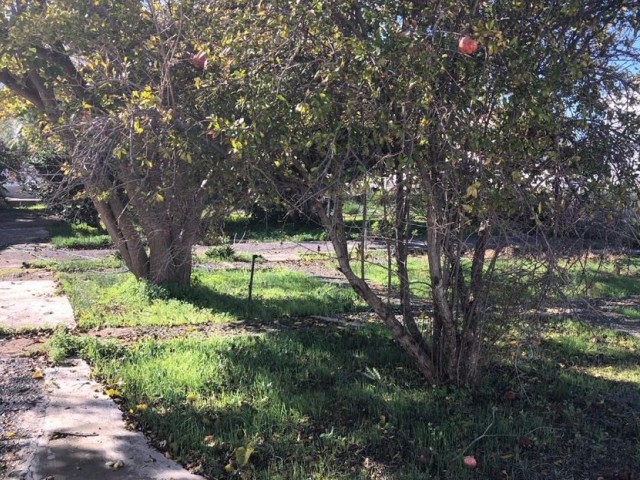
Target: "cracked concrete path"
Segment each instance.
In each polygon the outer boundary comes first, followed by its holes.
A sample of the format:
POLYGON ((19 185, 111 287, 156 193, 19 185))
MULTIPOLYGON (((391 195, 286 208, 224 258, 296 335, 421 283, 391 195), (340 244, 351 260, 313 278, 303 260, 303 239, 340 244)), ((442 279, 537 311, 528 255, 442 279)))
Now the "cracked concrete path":
POLYGON ((35 453, 22 477, 26 480, 41 480, 48 477, 57 480, 82 480, 90 478, 94 480, 152 480, 196 480, 204 478, 191 474, 175 462, 164 457, 161 453, 150 447, 142 433, 127 429, 121 413, 110 398, 102 393, 103 388, 90 378, 90 368, 84 361, 76 360, 70 366, 47 368, 44 372, 45 388, 48 394, 48 402, 43 417, 43 425, 35 453))
POLYGON ((56 285, 54 281, 49 279, 41 279, 39 280, 22 280, 0 281, 0 327, 11 329, 34 328, 50 328, 61 324, 71 327, 75 326, 72 308, 67 298, 58 294, 56 290, 56 285))

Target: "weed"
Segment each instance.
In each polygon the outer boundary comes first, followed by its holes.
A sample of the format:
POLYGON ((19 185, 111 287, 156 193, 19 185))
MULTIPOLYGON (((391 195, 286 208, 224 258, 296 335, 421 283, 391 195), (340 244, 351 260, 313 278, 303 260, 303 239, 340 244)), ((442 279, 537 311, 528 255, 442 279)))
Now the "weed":
POLYGON ((206 250, 204 254, 206 258, 213 260, 220 260, 233 261, 236 254, 233 248, 229 245, 222 245, 224 246, 211 247, 206 250))
MULTIPOLYGON (((253 255, 248 253, 236 253, 231 245, 222 245, 224 246, 211 247, 204 252, 204 259, 197 259, 199 263, 205 263, 212 260, 219 261, 237 262, 248 263, 253 262, 253 255)), ((256 255, 256 263, 264 263, 266 260, 260 255, 256 255)))

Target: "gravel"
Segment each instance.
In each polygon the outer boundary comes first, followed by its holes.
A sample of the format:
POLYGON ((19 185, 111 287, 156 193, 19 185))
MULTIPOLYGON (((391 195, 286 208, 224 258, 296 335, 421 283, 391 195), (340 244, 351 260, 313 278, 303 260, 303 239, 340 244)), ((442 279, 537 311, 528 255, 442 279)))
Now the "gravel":
POLYGON ((32 375, 36 368, 38 361, 32 358, 24 357, 0 357, 0 478, 13 478, 11 471, 13 467, 22 462, 30 452, 34 437, 33 418, 39 406, 45 400, 41 380, 33 380, 32 375))

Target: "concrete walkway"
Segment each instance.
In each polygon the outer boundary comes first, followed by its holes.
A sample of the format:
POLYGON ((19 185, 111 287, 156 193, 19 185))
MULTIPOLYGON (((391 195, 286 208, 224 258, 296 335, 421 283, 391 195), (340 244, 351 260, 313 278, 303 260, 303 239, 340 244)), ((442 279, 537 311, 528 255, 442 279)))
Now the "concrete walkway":
POLYGON ((43 417, 43 426, 36 450, 23 477, 27 480, 41 480, 48 477, 57 480, 114 480, 194 480, 203 478, 188 472, 175 462, 166 458, 148 445, 142 433, 127 429, 120 412, 111 399, 102 393, 102 387, 90 378, 90 368, 85 362, 77 360, 70 366, 49 368, 44 371, 48 400, 43 417))
POLYGON ((55 281, 49 280, 16 280, 14 281, 0 281, 0 327, 12 329, 54 327, 61 324, 71 327, 75 326, 71 305, 66 297, 57 294, 55 281))
MULTIPOLYGON (((71 365, 46 368, 45 357, 34 358, 33 346, 43 347, 39 340, 15 337, 0 338, 0 365, 3 376, 0 386, 0 468, 4 449, 12 455, 6 460, 6 479, 39 480, 171 480, 195 480, 204 478, 192 474, 148 445, 143 433, 127 429, 121 412, 111 399, 102 393, 103 388, 91 378, 90 367, 84 362, 76 359, 71 365), (27 391, 31 392, 28 401, 23 401, 27 391)), ((52 279, 6 281, 0 282, 0 328, 9 330, 51 327, 62 324, 71 328, 75 327, 72 310, 67 298, 56 293, 56 286, 52 279)))

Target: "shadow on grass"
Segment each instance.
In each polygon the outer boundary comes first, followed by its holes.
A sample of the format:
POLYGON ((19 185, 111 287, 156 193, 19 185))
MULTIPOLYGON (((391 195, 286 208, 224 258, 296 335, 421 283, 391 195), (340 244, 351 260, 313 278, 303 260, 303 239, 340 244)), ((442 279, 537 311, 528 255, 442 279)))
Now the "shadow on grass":
MULTIPOLYGON (((313 315, 327 316, 342 313, 361 311, 365 308, 351 289, 343 286, 325 284, 314 278, 295 272, 287 272, 295 278, 289 281, 283 280, 282 284, 276 280, 265 286, 255 284, 251 302, 248 297, 248 286, 237 289, 232 293, 221 292, 216 285, 209 285, 195 277, 193 285, 188 288, 172 288, 170 292, 175 299, 187 302, 198 308, 208 309, 218 313, 226 313, 239 318, 258 318, 268 320, 284 317, 301 317, 313 315)), ((246 284, 249 280, 249 271, 243 271, 245 275, 246 284)))
POLYGON ((597 271, 584 275, 580 275, 575 278, 580 284, 586 286, 588 295, 592 297, 603 297, 612 298, 625 297, 640 294, 640 278, 637 274, 625 275, 619 275, 613 272, 603 271, 597 271))
MULTIPOLYGON (((145 429, 151 429, 182 461, 200 463, 209 477, 223 478, 225 464, 238 468, 236 448, 250 445, 256 449, 244 471, 255 479, 350 478, 372 478, 376 475, 391 479, 500 478, 502 470, 512 479, 621 478, 640 469, 636 449, 640 440, 638 379, 629 382, 596 377, 586 369, 594 361, 589 355, 568 369, 561 355, 580 358, 580 351, 554 341, 545 345, 545 355, 522 367, 515 379, 513 368, 493 364, 477 390, 427 386, 382 330, 370 328, 356 332, 339 330, 279 332, 255 338, 209 339, 195 338, 143 344, 115 364, 94 357, 94 361, 109 381, 123 381, 128 409, 145 402, 151 406, 137 416, 145 429), (461 455, 474 454, 479 460, 478 470, 471 472, 462 468, 461 455), (501 395, 507 385, 519 393, 514 401, 503 401, 501 395), (491 424, 487 437, 466 449, 491 424)), ((615 359, 625 365, 638 364, 638 353, 616 353, 615 359)))
POLYGON ((250 304, 247 300, 249 272, 245 270, 218 270, 195 274, 192 287, 175 287, 169 289, 138 281, 131 274, 59 274, 65 292, 70 300, 79 323, 82 327, 159 326, 228 322, 240 319, 260 319, 268 322, 276 319, 317 315, 326 316, 355 311, 363 307, 353 290, 335 285, 328 285, 300 272, 284 270, 261 270, 256 279, 253 299, 250 304))
MULTIPOLYGON (((232 218, 225 221, 224 231, 226 236, 237 241, 241 240, 266 241, 285 241, 289 240, 298 241, 310 241, 327 240, 327 236, 325 228, 319 223, 311 221, 279 221, 249 218, 232 218)), ((355 239, 361 234, 362 222, 354 220, 345 220, 346 231, 348 239, 355 239)))

